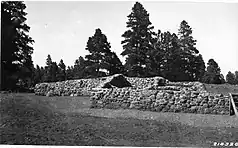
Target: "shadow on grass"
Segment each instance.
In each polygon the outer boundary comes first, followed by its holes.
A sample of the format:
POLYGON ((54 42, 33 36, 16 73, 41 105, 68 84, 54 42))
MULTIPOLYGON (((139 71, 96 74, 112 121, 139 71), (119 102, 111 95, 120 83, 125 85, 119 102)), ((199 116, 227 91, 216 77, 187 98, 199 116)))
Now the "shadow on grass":
MULTIPOLYGON (((0 140, 0 144, 49 145, 67 145, 112 146, 193 146, 211 146, 215 142, 236 142, 238 129, 234 128, 200 128, 182 125, 169 122, 161 122, 150 120, 143 120, 128 118, 108 118, 88 116, 84 114, 67 112, 63 113, 57 110, 57 108, 52 107, 52 102, 46 100, 40 101, 42 100, 32 101, 37 98, 28 97, 19 95, 20 96, 9 96, 1 101, 1 107, 0 111, 1 115, 0 140)), ((60 105, 63 106, 63 102, 61 101, 60 105)), ((54 104, 58 101, 54 100, 54 104)), ((69 107, 69 103, 65 105, 69 107)))

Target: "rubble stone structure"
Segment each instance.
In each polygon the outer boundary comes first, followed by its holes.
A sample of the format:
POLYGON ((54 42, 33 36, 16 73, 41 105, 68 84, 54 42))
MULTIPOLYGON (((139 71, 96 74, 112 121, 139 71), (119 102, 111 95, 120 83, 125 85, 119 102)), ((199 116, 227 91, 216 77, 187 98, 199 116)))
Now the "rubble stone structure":
POLYGON ((35 95, 58 96, 81 96, 90 95, 91 105, 92 108, 108 108, 117 109, 121 108, 126 109, 134 109, 151 111, 160 112, 178 112, 189 113, 212 114, 222 114, 229 115, 229 97, 221 94, 214 94, 207 92, 203 84, 199 82, 171 82, 161 77, 145 78, 130 77, 126 77, 120 74, 119 74, 108 77, 105 77, 90 79, 70 80, 61 82, 51 83, 45 83, 37 84, 35 88, 35 95), (118 86, 114 82, 121 82, 118 86))

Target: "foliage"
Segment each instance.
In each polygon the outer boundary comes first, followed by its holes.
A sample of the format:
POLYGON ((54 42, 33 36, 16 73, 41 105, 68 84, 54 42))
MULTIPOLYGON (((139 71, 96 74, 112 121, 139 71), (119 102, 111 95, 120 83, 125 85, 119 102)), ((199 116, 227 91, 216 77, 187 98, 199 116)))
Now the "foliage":
POLYGON ((38 66, 40 65, 36 65, 36 68, 34 70, 34 79, 33 77, 34 81, 34 85, 35 84, 43 82, 43 80, 44 70, 43 72, 44 68, 43 70, 38 66))
POLYGON ((238 83, 238 71, 235 71, 235 79, 237 85, 238 83))
POLYGON ((68 66, 66 70, 66 78, 67 80, 71 80, 74 79, 73 68, 73 66, 68 66))
POLYGON ((179 31, 178 36, 174 33, 173 34, 168 31, 163 33, 159 30, 156 36, 154 45, 154 49, 152 53, 153 60, 147 61, 147 62, 154 66, 151 67, 150 71, 153 71, 156 75, 161 75, 171 81, 196 81, 201 80, 205 70, 205 64, 202 56, 196 48, 196 40, 193 39, 192 34, 192 30, 186 21, 182 21, 179 31))
POLYGON ((193 39, 192 33, 192 29, 186 21, 182 21, 177 35, 168 31, 163 33, 159 29, 157 34, 153 32, 153 28, 152 24, 149 19, 149 15, 142 5, 140 3, 136 2, 132 9, 131 13, 128 17, 129 21, 127 22, 127 26, 128 30, 121 36, 125 38, 122 42, 123 48, 124 49, 121 55, 126 56, 126 60, 125 67, 127 75, 132 76, 147 77, 152 76, 156 76, 161 75, 172 81, 197 81, 201 79, 205 71, 205 64, 202 56, 196 48, 196 40, 193 39))
POLYGON ((51 73, 51 82, 55 82, 58 81, 57 78, 58 71, 58 67, 56 62, 52 62, 51 69, 52 70, 51 73))
POLYGON ((102 65, 104 61, 103 55, 109 52, 110 52, 110 47, 111 49, 110 43, 107 42, 107 39, 105 35, 103 34, 102 33, 100 29, 96 29, 94 36, 88 38, 90 39, 88 40, 86 50, 88 50, 90 54, 85 56, 87 63, 89 67, 88 68, 91 73, 89 74, 93 77, 98 77, 103 76, 100 74, 104 73, 103 75, 105 75, 105 73, 99 70, 103 69, 102 68, 102 65))
POLYGON ((124 67, 121 62, 119 58, 118 57, 115 52, 109 52, 105 54, 105 61, 103 67, 108 70, 109 74, 107 75, 111 75, 120 73, 124 73, 124 67))
POLYGON ((111 48, 110 44, 107 40, 107 39, 106 35, 103 34, 100 29, 96 29, 94 36, 88 38, 90 39, 88 40, 86 50, 88 50, 90 54, 89 54, 85 56, 86 62, 86 68, 87 72, 90 76, 91 77, 99 77, 109 75, 115 73, 121 72, 122 66, 121 62, 114 52, 111 52, 110 48, 111 48))
POLYGON ((150 69, 149 65, 147 63, 147 59, 152 59, 149 54, 153 48, 153 40, 152 35, 154 34, 155 35, 152 30, 154 27, 150 25, 152 24, 149 19, 149 15, 142 5, 138 2, 136 2, 133 7, 131 13, 127 16, 128 18, 127 26, 125 26, 129 29, 123 33, 122 37, 126 38, 121 42, 123 45, 123 49, 124 49, 121 55, 126 57, 125 69, 128 76, 136 76, 143 77, 148 76, 150 75, 148 69, 150 69))
POLYGON ((59 65, 58 63, 58 70, 57 75, 56 78, 57 76, 57 81, 65 81, 66 79, 66 66, 61 58, 59 65))
MULTIPOLYGON (((3 31, 1 32, 2 44, 1 66, 3 70, 1 74, 3 82, 3 89, 13 89, 17 83, 25 87, 31 86, 37 83, 46 82, 52 82, 76 79, 98 77, 112 75, 118 73, 122 73, 128 76, 146 77, 157 76, 162 76, 171 81, 201 81, 207 83, 219 84, 226 82, 217 63, 212 59, 209 60, 206 68, 203 58, 196 47, 196 41, 192 35, 193 30, 189 24, 184 19, 180 24, 177 34, 167 31, 162 33, 160 29, 156 34, 153 30, 154 28, 149 18, 149 14, 140 2, 136 2, 132 8, 132 12, 128 15, 127 29, 122 35, 124 39, 121 43, 123 47, 121 55, 126 57, 126 62, 124 66, 114 51, 111 51, 111 47, 106 36, 99 28, 95 30, 94 35, 87 40, 86 50, 90 53, 84 57, 80 56, 73 65, 66 68, 62 58, 58 64, 52 60, 50 55, 47 56, 45 68, 38 65, 34 68, 31 56, 33 49, 29 44, 35 42, 27 34, 31 28, 26 23, 26 17, 27 13, 23 11, 27 8, 23 2, 11 1, 1 2, 2 14, 1 26, 3 31)), ((230 71, 226 77, 227 82, 231 84, 238 84, 238 70, 233 75, 230 71)))
POLYGON ((209 59, 208 63, 206 64, 208 65, 204 75, 203 77, 203 81, 204 83, 213 84, 220 84, 225 82, 223 76, 222 77, 220 68, 217 63, 214 59, 209 59))
POLYGON ((44 82, 51 82, 52 80, 52 63, 53 63, 50 55, 48 55, 46 61, 45 71, 43 72, 45 72, 44 75, 44 82))
POLYGON ((39 75, 39 70, 41 74, 41 77, 37 76, 36 75, 36 80, 34 81, 39 82, 51 82, 62 81, 66 80, 66 67, 62 59, 60 61, 58 65, 57 64, 56 62, 53 62, 50 55, 48 55, 46 61, 46 65, 44 69, 42 68, 40 71, 38 67, 36 67, 37 75, 39 75), (40 79, 40 80, 38 79, 39 77, 40 79))
POLYGON ((158 30, 158 33, 154 34, 157 36, 153 38, 152 42, 153 46, 152 50, 148 51, 149 58, 148 58, 146 62, 148 66, 147 67, 148 75, 151 76, 160 76, 162 75, 163 67, 164 67, 165 53, 166 48, 165 47, 165 41, 164 37, 165 33, 162 33, 161 30, 158 30))
POLYGON ((229 71, 227 75, 226 76, 226 82, 230 84, 234 84, 232 85, 237 84, 238 84, 237 81, 237 75, 238 77, 237 73, 238 74, 236 70, 236 75, 233 73, 229 71))
POLYGON ((3 70, 1 74, 2 78, 2 89, 15 89, 16 85, 19 80, 23 81, 23 84, 30 85, 33 71, 34 70, 33 65, 31 54, 33 53, 33 48, 28 44, 33 44, 34 40, 26 34, 29 32, 30 28, 26 23, 26 17, 27 13, 25 11, 26 7, 24 2, 18 1, 1 1, 1 26, 2 30, 1 35, 2 40, 1 49, 2 49, 1 56, 1 66, 3 70))
POLYGON ((178 33, 179 39, 179 43, 178 43, 181 50, 181 55, 180 53, 181 59, 181 63, 183 63, 181 66, 181 72, 184 72, 185 77, 179 81, 195 81, 200 80, 205 71, 205 64, 203 60, 202 56, 196 48, 195 46, 196 44, 196 40, 193 39, 192 33, 192 29, 185 20, 183 20, 180 25, 180 27, 178 33))
POLYGON ((166 78, 172 81, 178 81, 184 79, 184 73, 181 69, 184 63, 183 62, 181 59, 181 51, 179 47, 178 40, 178 38, 176 34, 172 34, 169 32, 164 32, 162 35, 163 39, 162 44, 163 44, 162 46, 164 53, 164 55, 162 65, 163 65, 162 70, 162 75, 166 78))
POLYGON ((85 59, 81 56, 79 58, 75 60, 75 65, 74 63, 73 71, 74 79, 78 79, 85 78, 87 74, 87 72, 86 67, 87 67, 85 59))

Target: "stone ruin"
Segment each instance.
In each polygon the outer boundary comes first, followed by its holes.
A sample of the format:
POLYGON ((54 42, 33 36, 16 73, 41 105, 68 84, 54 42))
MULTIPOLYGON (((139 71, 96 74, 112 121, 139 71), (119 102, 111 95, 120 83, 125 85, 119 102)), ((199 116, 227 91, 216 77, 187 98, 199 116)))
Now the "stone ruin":
POLYGON ((229 114, 229 96, 225 96, 221 94, 216 94, 208 93, 205 88, 203 84, 199 82, 171 82, 167 80, 162 77, 144 78, 131 77, 127 77, 121 74, 117 74, 112 76, 90 79, 70 80, 61 82, 51 83, 42 83, 35 86, 35 95, 54 96, 89 96, 92 103, 91 106, 93 108, 115 108, 146 110, 150 111, 163 112, 179 112, 190 113, 213 114, 229 114))

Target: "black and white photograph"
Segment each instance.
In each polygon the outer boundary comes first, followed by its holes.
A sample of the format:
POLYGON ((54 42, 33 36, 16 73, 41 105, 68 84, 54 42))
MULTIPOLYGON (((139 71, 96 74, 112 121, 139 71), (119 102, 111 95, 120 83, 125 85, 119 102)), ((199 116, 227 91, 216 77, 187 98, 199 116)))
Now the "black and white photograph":
POLYGON ((190 0, 178 1, 151 1, 147 0, 131 1, 28 1, 1 1, 1 17, 0 116, 0 147, 28 146, 33 147, 63 146, 132 147, 238 147, 238 1, 194 1, 190 0))

